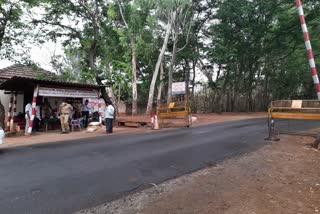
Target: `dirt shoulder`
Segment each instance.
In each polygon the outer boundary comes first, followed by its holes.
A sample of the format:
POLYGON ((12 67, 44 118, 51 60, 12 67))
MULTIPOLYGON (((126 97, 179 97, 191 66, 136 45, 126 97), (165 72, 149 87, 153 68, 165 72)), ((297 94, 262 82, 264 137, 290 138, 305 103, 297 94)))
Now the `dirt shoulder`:
POLYGON ((152 213, 161 214, 203 214, 207 213, 214 214, 235 214, 249 214, 257 213, 261 214, 280 213, 284 214, 301 213, 320 213, 320 169, 319 165, 320 159, 320 151, 307 147, 306 144, 313 142, 313 138, 308 137, 286 136, 282 136, 282 140, 263 147, 257 151, 234 159, 227 160, 220 165, 202 170, 198 172, 175 179, 154 187, 119 200, 88 210, 79 213, 91 214, 95 213, 104 214, 148 214, 152 213))

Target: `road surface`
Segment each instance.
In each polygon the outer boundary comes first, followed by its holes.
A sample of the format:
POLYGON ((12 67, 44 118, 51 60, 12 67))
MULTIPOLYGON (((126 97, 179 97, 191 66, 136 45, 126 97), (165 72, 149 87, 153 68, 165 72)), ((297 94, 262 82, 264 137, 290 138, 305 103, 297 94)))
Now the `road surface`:
MULTIPOLYGON (((77 140, 70 142, 31 146, 2 150, 0 154, 0 205, 1 213, 10 214, 21 214, 28 213, 33 214, 70 213, 101 204, 125 195, 131 192, 150 187, 150 183, 160 183, 164 181, 220 162, 227 158, 253 151, 269 142, 263 140, 267 136, 266 119, 252 119, 232 122, 227 122, 197 127, 155 132, 144 134, 109 135, 88 139, 77 140)), ((315 128, 315 124, 306 125, 300 122, 300 126, 295 126, 291 128, 303 127, 303 129, 315 128)))

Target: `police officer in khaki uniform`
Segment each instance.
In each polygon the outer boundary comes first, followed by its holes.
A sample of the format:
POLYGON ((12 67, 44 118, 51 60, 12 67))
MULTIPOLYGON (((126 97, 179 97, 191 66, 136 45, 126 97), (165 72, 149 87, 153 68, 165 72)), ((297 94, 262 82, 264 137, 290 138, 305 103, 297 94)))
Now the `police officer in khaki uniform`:
POLYGON ((60 120, 62 132, 62 134, 69 133, 70 129, 69 124, 69 117, 71 116, 73 109, 72 105, 69 104, 65 102, 62 102, 59 107, 59 108, 58 112, 60 116, 60 120))

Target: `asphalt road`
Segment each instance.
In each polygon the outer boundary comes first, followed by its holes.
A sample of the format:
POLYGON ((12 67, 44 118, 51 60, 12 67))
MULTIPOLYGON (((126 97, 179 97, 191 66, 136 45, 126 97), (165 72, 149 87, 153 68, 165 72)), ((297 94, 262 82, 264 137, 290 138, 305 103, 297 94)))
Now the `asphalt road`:
MULTIPOLYGON (((97 205, 118 198, 131 192, 150 187, 150 183, 160 183, 164 181, 220 162, 227 158, 250 152, 268 143, 263 139, 267 136, 266 119, 254 119, 231 122, 227 122, 198 127, 148 133, 144 134, 111 135, 62 143, 56 143, 45 145, 32 146, 2 150, 0 154, 0 213, 11 214, 21 214, 28 213, 33 214, 70 213, 97 205)), ((311 129, 320 123, 306 123, 300 122, 290 128, 295 129, 311 129)), ((283 123, 284 128, 287 123, 283 123)))

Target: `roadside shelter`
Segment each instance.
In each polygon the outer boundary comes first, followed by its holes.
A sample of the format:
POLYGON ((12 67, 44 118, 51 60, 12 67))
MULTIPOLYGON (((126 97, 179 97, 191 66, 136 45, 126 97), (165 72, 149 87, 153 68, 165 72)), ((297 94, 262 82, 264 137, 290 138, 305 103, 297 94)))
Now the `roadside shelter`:
POLYGON ((32 100, 32 115, 30 123, 28 133, 32 133, 32 127, 36 112, 36 106, 39 99, 48 99, 53 98, 55 103, 51 103, 57 107, 63 99, 73 99, 82 102, 78 104, 82 104, 85 99, 91 99, 91 101, 98 105, 98 112, 100 112, 101 108, 104 104, 100 98, 100 89, 105 86, 64 81, 61 76, 59 76, 53 73, 37 67, 33 66, 14 65, 4 69, 0 69, 0 90, 5 91, 2 96, 9 95, 9 99, 6 122, 7 120, 7 131, 14 131, 13 125, 14 119, 17 115, 17 106, 24 114, 24 107, 27 103, 27 102, 32 100), (20 99, 17 98, 20 94, 20 99))

